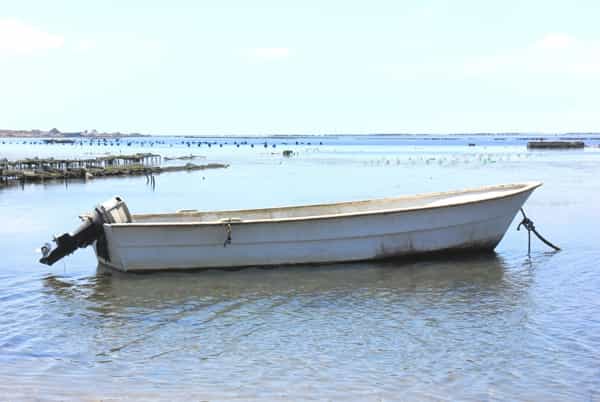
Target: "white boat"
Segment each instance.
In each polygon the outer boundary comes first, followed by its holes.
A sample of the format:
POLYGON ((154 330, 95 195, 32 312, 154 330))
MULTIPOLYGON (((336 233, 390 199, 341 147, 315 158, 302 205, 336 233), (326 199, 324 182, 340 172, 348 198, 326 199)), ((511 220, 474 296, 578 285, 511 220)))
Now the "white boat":
POLYGON ((84 217, 84 224, 73 234, 66 233, 55 239, 57 247, 52 250, 47 246, 40 261, 50 265, 78 248, 93 244, 100 264, 124 271, 137 271, 302 264, 329 263, 394 258, 426 253, 492 251, 501 240, 513 219, 530 195, 542 183, 530 182, 495 186, 458 191, 329 204, 243 210, 201 212, 194 210, 181 210, 174 213, 148 214, 131 214, 123 199, 116 197, 100 205, 89 215, 84 217))

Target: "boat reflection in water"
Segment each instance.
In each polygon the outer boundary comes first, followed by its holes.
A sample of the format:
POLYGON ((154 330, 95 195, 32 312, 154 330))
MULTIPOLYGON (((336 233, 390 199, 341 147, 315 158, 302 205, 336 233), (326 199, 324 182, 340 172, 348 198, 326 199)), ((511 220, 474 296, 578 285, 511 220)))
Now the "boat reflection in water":
POLYGON ((74 280, 53 275, 46 277, 44 283, 49 292, 64 300, 83 299, 95 306, 99 304, 108 310, 124 308, 154 309, 162 306, 195 303, 206 306, 231 300, 248 301, 261 299, 284 298, 289 299, 334 296, 332 302, 337 303, 342 296, 363 298, 367 300, 378 297, 399 297, 403 298, 426 297, 432 299, 459 290, 463 298, 484 293, 517 293, 522 286, 510 273, 507 278, 506 264, 503 258, 493 252, 471 255, 428 257, 426 261, 409 260, 345 263, 320 266, 313 265, 272 268, 244 268, 233 271, 219 269, 200 271, 157 272, 150 274, 138 274, 124 273, 99 265, 95 276, 74 280))
MULTIPOLYGON (((438 372, 440 364, 458 373, 474 369, 474 362, 482 361, 496 373, 506 370, 505 350, 507 345, 518 344, 524 327, 523 306, 530 303, 531 269, 516 260, 510 262, 494 254, 409 262, 381 262, 342 264, 323 266, 300 266, 272 269, 249 268, 236 271, 217 270, 134 274, 100 268, 95 275, 78 279, 49 275, 44 281, 48 315, 70 318, 56 321, 60 331, 49 331, 44 341, 50 348, 59 348, 72 359, 52 364, 52 374, 87 370, 100 377, 120 375, 118 383, 103 384, 105 395, 116 396, 126 387, 129 395, 148 395, 148 379, 160 372, 160 383, 168 382, 175 399, 183 399, 193 390, 202 393, 204 399, 226 399, 238 390, 247 389, 250 396, 267 394, 272 399, 287 392, 301 400, 305 383, 311 388, 324 383, 325 393, 347 392, 348 387, 369 388, 384 370, 387 383, 406 387, 417 396, 426 396, 432 389, 419 387, 418 375, 438 372)), ((461 375, 443 383, 466 391, 471 390, 472 376, 461 375)))

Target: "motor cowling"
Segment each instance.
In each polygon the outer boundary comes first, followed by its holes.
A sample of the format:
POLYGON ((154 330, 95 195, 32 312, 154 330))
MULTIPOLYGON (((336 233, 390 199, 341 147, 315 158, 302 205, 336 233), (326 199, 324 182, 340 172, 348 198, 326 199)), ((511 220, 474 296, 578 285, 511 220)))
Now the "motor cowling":
MULTIPOLYGON (((76 230, 71 233, 65 233, 54 238, 56 245, 53 249, 47 246, 42 246, 42 251, 43 255, 39 262, 47 265, 51 265, 80 248, 84 248, 92 244, 99 239, 105 239, 103 224, 122 223, 131 222, 131 215, 124 201, 119 197, 113 197, 113 198, 99 205, 91 212, 81 217, 83 222, 76 230)), ((103 253, 108 253, 104 244, 103 253)))
POLYGON ((59 260, 75 251, 79 248, 84 248, 92 244, 102 235, 104 219, 99 211, 96 208, 92 213, 82 218, 85 221, 72 233, 65 233, 54 238, 56 245, 55 249, 49 250, 46 247, 45 254, 39 261, 44 264, 48 265, 52 265, 59 260))

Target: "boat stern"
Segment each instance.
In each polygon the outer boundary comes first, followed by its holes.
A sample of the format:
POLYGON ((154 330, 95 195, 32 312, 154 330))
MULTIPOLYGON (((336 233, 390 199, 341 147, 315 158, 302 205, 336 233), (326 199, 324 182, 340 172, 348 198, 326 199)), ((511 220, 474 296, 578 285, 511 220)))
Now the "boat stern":
POLYGON ((52 265, 66 256, 71 254, 79 248, 84 248, 90 245, 94 245, 95 252, 99 259, 109 262, 114 260, 118 262, 118 255, 111 247, 109 238, 110 224, 115 223, 124 223, 131 222, 131 215, 125 202, 119 197, 113 197, 96 207, 88 213, 81 215, 80 218, 83 222, 76 230, 70 233, 65 233, 54 237, 55 248, 48 244, 44 245, 41 249, 42 253, 42 257, 38 262, 48 265, 52 265))

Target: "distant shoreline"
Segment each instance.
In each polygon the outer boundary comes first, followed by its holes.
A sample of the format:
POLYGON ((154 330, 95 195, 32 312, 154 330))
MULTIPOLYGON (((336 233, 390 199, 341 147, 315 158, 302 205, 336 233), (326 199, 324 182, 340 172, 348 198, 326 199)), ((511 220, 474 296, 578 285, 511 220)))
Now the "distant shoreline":
POLYGON ((150 135, 148 135, 137 133, 122 133, 118 132, 110 133, 102 133, 94 131, 90 132, 86 131, 80 132, 61 132, 55 129, 49 131, 37 130, 16 130, 0 129, 0 138, 44 138, 85 139, 108 138, 146 137, 150 135))
POLYGON ((345 137, 358 137, 362 136, 379 137, 436 137, 445 136, 452 137, 457 136, 466 137, 487 137, 491 136, 512 137, 525 136, 529 137, 538 136, 556 137, 565 136, 571 137, 580 136, 600 136, 600 132, 562 132, 552 133, 530 132, 489 132, 467 133, 377 133, 309 134, 266 134, 262 135, 252 134, 247 135, 237 134, 185 135, 163 134, 158 135, 137 133, 127 133, 115 132, 109 133, 93 131, 73 132, 61 132, 55 129, 47 131, 39 130, 16 130, 0 129, 0 138, 44 138, 67 139, 89 139, 87 140, 100 139, 154 137, 199 138, 293 138, 318 137, 322 138, 345 137))

